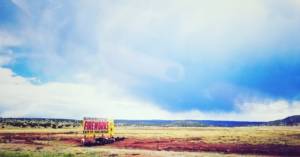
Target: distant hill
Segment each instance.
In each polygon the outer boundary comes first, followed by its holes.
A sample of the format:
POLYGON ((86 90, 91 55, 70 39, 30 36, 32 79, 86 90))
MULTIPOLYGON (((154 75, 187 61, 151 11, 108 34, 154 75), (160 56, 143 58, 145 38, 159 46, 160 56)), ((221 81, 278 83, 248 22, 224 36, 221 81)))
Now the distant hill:
POLYGON ((116 125, 121 126, 156 126, 175 127, 206 127, 210 126, 221 127, 229 127, 248 126, 258 126, 263 125, 266 123, 264 122, 257 122, 237 121, 224 121, 204 120, 115 120, 116 125))
POLYGON ((267 123, 268 125, 281 126, 295 126, 300 125, 300 115, 293 115, 295 116, 291 116, 280 120, 271 121, 267 123))
MULTIPOLYGON (((218 127, 230 127, 251 126, 258 126, 263 125, 266 123, 264 122, 258 122, 236 121, 225 121, 203 120, 115 120, 116 127, 117 126, 151 126, 174 127, 207 127, 211 126, 218 127)), ((41 118, 0 118, 0 127, 3 128, 9 126, 25 128, 26 127, 36 127, 41 128, 39 127, 50 128, 48 127, 55 128, 76 127, 80 126, 82 121, 81 120, 69 119, 61 119, 41 118)))
MULTIPOLYGON (((294 115, 296 116, 291 116, 284 119, 266 122, 259 122, 237 121, 227 121, 205 120, 115 120, 115 124, 118 126, 152 126, 175 127, 207 127, 211 126, 216 127, 232 127, 255 126, 291 126, 300 125, 300 115, 294 115)), ((3 128, 9 126, 26 128, 25 127, 39 127, 49 128, 47 127, 55 128, 76 127, 81 126, 82 120, 68 119, 60 119, 38 118, 0 118, 0 128, 3 128)))

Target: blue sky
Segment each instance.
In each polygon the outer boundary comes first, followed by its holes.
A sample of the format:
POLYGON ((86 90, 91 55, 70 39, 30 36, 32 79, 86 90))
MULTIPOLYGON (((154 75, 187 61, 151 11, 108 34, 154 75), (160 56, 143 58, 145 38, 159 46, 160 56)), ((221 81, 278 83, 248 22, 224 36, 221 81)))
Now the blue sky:
POLYGON ((0 98, 0 116, 41 116, 40 112, 45 112, 46 116, 75 117, 90 115, 95 116, 109 116, 119 118, 148 119, 219 119, 270 120, 300 113, 300 4, 298 0, 278 1, 246 1, 242 2, 235 0, 221 1, 133 1, 51 1, 5 0, 0 2, 0 58, 3 92, 0 98), (102 113, 94 112, 107 106, 110 107, 102 113), (25 111, 20 110, 23 105, 33 106, 25 111), (23 86, 20 92, 15 92, 21 86, 16 86, 16 81, 23 86), (56 107, 67 108, 57 114, 56 107), (23 89, 30 98, 25 99, 23 89), (5 94, 4 88, 12 91, 5 94), (10 96, 17 100, 9 101, 10 96), (266 111, 271 113, 265 115, 266 111))

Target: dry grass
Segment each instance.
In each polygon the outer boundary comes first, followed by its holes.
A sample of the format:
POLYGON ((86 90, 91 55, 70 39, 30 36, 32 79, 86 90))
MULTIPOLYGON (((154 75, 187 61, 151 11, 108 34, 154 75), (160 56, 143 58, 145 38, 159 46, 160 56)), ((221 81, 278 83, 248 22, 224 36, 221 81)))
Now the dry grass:
POLYGON ((131 137, 142 138, 191 138, 200 139, 207 143, 227 143, 250 144, 277 144, 296 145, 300 145, 300 127, 287 127, 237 127, 233 128, 215 127, 200 127, 194 128, 170 127, 172 128, 164 127, 124 127, 118 128, 116 134, 119 136, 131 137))
MULTIPOLYGON (((163 151, 144 150, 136 149, 122 149, 112 148, 108 146, 90 147, 71 147, 63 146, 60 144, 55 147, 44 147, 41 149, 37 149, 37 147, 29 146, 25 144, 15 145, 5 144, 0 144, 0 156, 1 152, 10 154, 6 156, 15 156, 14 152, 21 154, 20 156, 28 156, 39 157, 43 156, 48 157, 65 156, 74 157, 72 156, 87 157, 107 157, 105 156, 114 157, 170 157, 168 156, 177 157, 197 157, 201 156, 206 157, 219 157, 223 156, 228 157, 239 157, 239 154, 228 154, 208 152, 185 152, 163 151)), ((246 155, 242 155, 251 157, 253 155, 246 155)))
MULTIPOLYGON (((116 136, 123 136, 129 138, 137 138, 141 139, 146 138, 177 138, 201 140, 207 143, 220 143, 251 144, 280 144, 300 146, 300 127, 238 127, 234 128, 206 127, 197 127, 199 128, 191 127, 187 128, 179 127, 118 127, 116 130, 116 136)), ((129 149, 119 149, 108 146, 86 147, 81 147, 75 144, 71 145, 58 140, 53 140, 41 146, 37 145, 8 143, 0 143, 0 151, 25 152, 32 152, 32 156, 43 156, 46 151, 46 156, 51 156, 49 153, 59 154, 70 154, 74 156, 147 156, 151 157, 156 156, 241 156, 236 154, 209 153, 203 152, 182 152, 160 151, 129 149)), ((81 128, 59 129, 27 129, 12 128, 8 129, 0 129, 0 134, 3 133, 58 133, 52 136, 63 138, 62 137, 73 137, 80 139, 82 136, 81 128)))

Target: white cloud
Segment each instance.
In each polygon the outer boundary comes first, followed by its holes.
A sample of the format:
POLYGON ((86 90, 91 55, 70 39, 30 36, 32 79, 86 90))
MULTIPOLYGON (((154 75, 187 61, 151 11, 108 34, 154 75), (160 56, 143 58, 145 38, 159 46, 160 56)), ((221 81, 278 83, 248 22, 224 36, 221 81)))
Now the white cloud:
MULTIPOLYGON (((199 62, 199 66, 211 65, 214 69, 215 65, 225 65, 222 67, 228 67, 237 62, 236 57, 242 62, 244 57, 247 60, 258 59, 254 56, 267 56, 276 52, 271 51, 262 53, 256 49, 267 48, 271 45, 285 46, 285 37, 292 34, 297 35, 299 16, 296 11, 287 18, 281 15, 290 10, 298 10, 297 5, 289 9, 282 7, 277 7, 282 3, 273 4, 268 1, 250 0, 242 2, 237 0, 225 1, 135 1, 130 1, 123 3, 117 3, 110 1, 80 1, 76 3, 59 2, 49 1, 47 5, 33 4, 29 1, 14 0, 15 4, 33 16, 25 16, 21 24, 21 38, 31 46, 33 52, 27 56, 31 61, 29 66, 35 70, 41 72, 50 77, 54 77, 58 80, 70 80, 57 71, 57 66, 69 76, 73 73, 87 73, 94 78, 105 77, 110 77, 118 83, 139 81, 141 77, 152 77, 166 81, 177 81, 185 76, 185 68, 181 61, 199 62)), ((284 6, 292 6, 297 1, 288 1, 284 6)))
POLYGON ((156 116, 160 115, 160 118, 166 118, 167 112, 152 104, 132 97, 116 85, 111 82, 106 80, 102 80, 93 85, 89 84, 82 84, 66 83, 52 82, 39 85, 31 83, 28 79, 15 75, 8 69, 4 68, 0 68, 0 100, 1 116, 10 117, 39 116, 37 117, 66 117, 79 118, 83 116, 94 116, 118 118, 131 118, 136 119, 140 118, 145 119, 157 118, 156 116))
POLYGON ((183 66, 171 60, 151 56, 144 53, 134 52, 125 48, 119 49, 106 50, 106 52, 101 55, 102 59, 101 60, 104 66, 107 75, 112 79, 118 78, 118 81, 126 81, 128 84, 131 80, 135 80, 136 77, 140 78, 143 77, 150 77, 166 81, 175 82, 180 80, 184 75, 184 70, 183 66), (123 74, 123 77, 117 77, 118 74, 123 74), (126 76, 124 79, 124 74, 126 76))
MULTIPOLYGON (((263 100, 246 102, 238 105, 238 109, 239 108, 241 113, 243 113, 242 118, 242 119, 255 120, 271 120, 280 119, 293 115, 299 115, 300 113, 300 101, 294 101, 290 102, 286 100, 282 99, 276 100, 265 99, 263 100)), ((238 118, 240 117, 235 117, 238 118)))
POLYGON ((300 113, 300 101, 295 101, 289 102, 285 100, 273 100, 267 99, 269 100, 259 100, 241 103, 242 104, 236 104, 236 110, 238 111, 232 112, 202 112, 198 110, 194 110, 186 112, 178 113, 174 113, 174 118, 172 119, 184 119, 217 120, 222 120, 245 121, 269 121, 286 118, 287 117, 293 115, 299 115, 300 113))
MULTIPOLYGON (((179 72, 183 66, 179 64, 182 59, 195 60, 213 64, 224 64, 230 61, 242 51, 244 56, 269 55, 258 51, 246 51, 242 48, 250 48, 259 49, 271 45, 283 45, 282 39, 285 35, 294 34, 298 27, 299 16, 295 13, 288 18, 279 15, 284 14, 287 9, 265 1, 254 0, 241 2, 237 0, 223 1, 149 1, 131 1, 124 3, 116 3, 109 1, 80 1, 74 4, 64 4, 67 2, 47 2, 47 6, 43 6, 43 9, 36 9, 42 6, 32 4, 28 1, 13 0, 13 2, 28 13, 37 17, 25 16, 22 25, 22 36, 33 48, 34 52, 28 57, 34 60, 43 60, 43 66, 38 63, 31 63, 33 67, 49 75, 60 76, 56 71, 57 66, 74 68, 64 68, 64 71, 72 71, 86 65, 86 69, 93 69, 93 75, 100 75, 105 71, 110 71, 115 69, 102 69, 111 66, 104 63, 117 62, 123 67, 113 73, 119 73, 124 74, 124 78, 133 73, 139 73, 143 71, 139 76, 143 74, 157 76, 161 68, 156 67, 157 60, 172 64, 179 72), (150 69, 148 65, 133 67, 129 64, 132 60, 143 63, 150 63, 155 67, 150 69), (144 47, 147 51, 139 50, 139 47, 144 47), (182 51, 174 52, 173 47, 182 51), (127 69, 131 69, 129 75, 127 69)), ((297 1, 288 1, 284 6, 292 6, 297 1)), ((165 78, 163 73, 157 78, 165 78)), ((289 10, 297 10, 297 7, 293 7, 289 10)))
POLYGON ((53 82, 37 85, 30 82, 30 80, 14 74, 11 70, 4 68, 0 68, 0 116, 9 117, 44 117, 81 118, 84 116, 91 116, 117 118, 130 119, 201 119, 224 120, 241 120, 260 121, 273 120, 286 117, 291 115, 300 114, 300 102, 296 101, 290 103, 284 100, 271 100, 247 102, 237 105, 238 112, 225 113, 203 112, 197 110, 193 110, 185 112, 173 112, 167 111, 150 102, 132 97, 129 93, 112 82, 106 80, 102 80, 93 85, 89 84, 82 84, 53 82))
MULTIPOLYGON (((282 119, 292 115, 299 115, 300 113, 300 101, 294 101, 290 102, 286 100, 282 99, 277 100, 267 99, 258 100, 248 101, 243 102, 235 105, 237 111, 233 112, 221 113, 204 113, 206 117, 204 118, 207 119, 225 120, 223 119, 229 120, 233 120, 238 121, 242 120, 249 121, 271 121, 273 120, 282 119)), ((196 112, 197 114, 197 111, 193 111, 196 112)))
POLYGON ((17 46, 21 44, 21 40, 17 37, 11 33, 8 32, 0 29, 0 48, 12 46, 17 46))
MULTIPOLYGON (((12 1, 26 13, 17 31, 10 33, 0 30, 0 48, 19 45, 21 42, 30 48, 30 52, 26 52, 24 59, 28 59, 29 67, 45 76, 59 81, 35 85, 29 79, 14 74, 8 69, 0 68, 0 106, 1 116, 41 116, 64 117, 99 116, 123 118, 148 119, 192 119, 271 120, 294 114, 299 114, 299 102, 295 101, 291 103, 284 100, 260 100, 239 103, 236 107, 239 112, 223 113, 209 113, 196 110, 184 112, 175 113, 162 109, 156 104, 136 98, 133 94, 128 92, 132 84, 141 83, 142 78, 153 78, 169 82, 179 81, 186 76, 185 66, 181 62, 200 62, 196 65, 207 71, 215 70, 215 66, 230 67, 226 63, 234 63, 236 60, 235 56, 244 57, 249 60, 248 56, 265 55, 276 52, 261 53, 260 51, 251 51, 247 52, 248 48, 266 48, 272 45, 284 45, 286 35, 299 35, 299 1, 290 1, 284 5, 269 6, 272 3, 256 0, 242 1, 162 1, 128 1, 124 3, 116 3, 112 1, 86 1, 65 5, 63 1, 51 1, 46 5, 42 7, 38 4, 33 4, 29 1, 12 0, 12 1), (207 64, 213 65, 211 69, 207 68, 207 64), (19 34, 18 38, 12 34, 19 34), (295 7, 289 8, 294 3, 295 7)), ((0 55, 0 66, 11 62, 13 55, 0 55)))
POLYGON ((9 50, 7 54, 7 50, 1 50, 1 47, 0 49, 0 66, 1 66, 11 63, 13 60, 13 54, 12 53, 8 53, 10 52, 9 50))

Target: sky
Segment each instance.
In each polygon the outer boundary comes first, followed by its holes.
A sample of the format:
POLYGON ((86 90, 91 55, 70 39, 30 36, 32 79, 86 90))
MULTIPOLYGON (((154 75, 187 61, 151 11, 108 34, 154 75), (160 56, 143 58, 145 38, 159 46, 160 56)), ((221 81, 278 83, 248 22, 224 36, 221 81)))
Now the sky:
POLYGON ((114 1, 96 0, 37 1, 31 0, 1 0, 0 5, 0 117, 30 117, 73 118, 80 119, 85 116, 90 116, 123 119, 173 119, 266 121, 284 118, 288 116, 300 114, 300 0, 247 0, 243 1, 235 0, 218 1, 188 0, 184 1, 178 0, 151 1, 143 0, 114 1))

